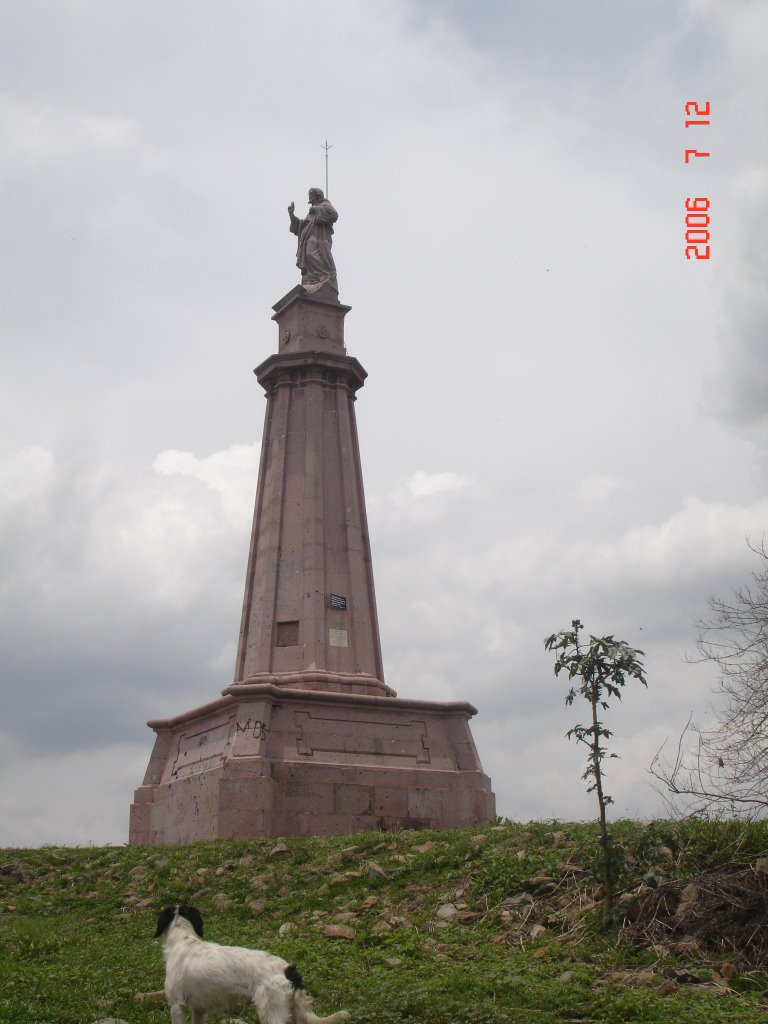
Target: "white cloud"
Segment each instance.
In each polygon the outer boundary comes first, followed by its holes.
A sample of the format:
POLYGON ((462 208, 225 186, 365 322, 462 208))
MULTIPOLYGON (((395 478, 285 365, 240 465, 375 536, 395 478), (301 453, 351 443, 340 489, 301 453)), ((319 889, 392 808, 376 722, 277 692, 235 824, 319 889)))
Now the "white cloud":
POLYGON ((610 500, 619 492, 627 488, 627 481, 616 477, 601 475, 594 475, 583 479, 579 484, 574 496, 576 500, 591 504, 597 504, 604 503, 610 500))
POLYGON ((747 560, 746 537, 761 535, 768 511, 768 497, 746 507, 708 502, 690 497, 683 500, 683 505, 663 522, 631 527, 613 536, 585 538, 569 545, 561 568, 572 578, 589 578, 593 588, 652 586, 677 588, 681 584, 710 579, 712 574, 747 560))
POLYGON ((89 111, 81 111, 20 97, 9 93, 0 93, 0 130, 6 142, 0 155, 0 172, 6 175, 38 173, 47 167, 60 171, 69 162, 81 163, 86 153, 92 158, 99 155, 123 154, 136 148, 139 136, 139 127, 133 119, 122 116, 101 116, 89 111))
POLYGON ((15 622, 19 637, 36 635, 44 622, 49 639, 59 637, 65 643, 80 642, 99 650, 117 636, 125 636, 153 616, 192 610, 198 602, 237 593, 242 585, 240 560, 247 543, 257 467, 258 446, 241 445, 198 459, 187 453, 162 453, 155 462, 156 474, 82 465, 33 446, 8 455, 0 465, 0 512, 5 518, 4 572, 0 588, 0 599, 8 623, 15 622))
POLYGON ((427 497, 432 495, 460 490, 471 486, 471 481, 467 478, 454 472, 427 473, 423 471, 416 471, 409 479, 406 486, 412 497, 417 498, 427 497))
POLYGON ((38 446, 27 446, 18 451, 7 453, 0 457, 0 511, 4 507, 23 504, 41 498, 50 487, 53 479, 54 461, 52 453, 38 446))
POLYGON ((154 461, 153 468, 160 476, 185 476, 203 483, 219 497, 224 515, 228 525, 235 528, 247 527, 251 522, 255 492, 255 485, 260 449, 260 445, 236 444, 227 449, 199 459, 191 453, 172 450, 161 452, 154 461))

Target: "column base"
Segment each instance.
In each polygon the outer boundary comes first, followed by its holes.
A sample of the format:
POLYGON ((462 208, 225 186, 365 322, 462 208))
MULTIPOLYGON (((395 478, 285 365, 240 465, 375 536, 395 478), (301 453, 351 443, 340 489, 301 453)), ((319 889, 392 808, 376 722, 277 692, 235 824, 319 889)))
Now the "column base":
POLYGON ((487 823, 496 811, 489 778, 483 773, 469 729, 469 718, 477 712, 468 703, 440 703, 345 693, 284 689, 272 684, 247 684, 230 686, 221 700, 169 720, 149 723, 159 735, 143 786, 136 792, 131 811, 130 844, 180 845, 203 839, 228 838, 244 839, 264 836, 345 834, 368 829, 469 827, 487 823))

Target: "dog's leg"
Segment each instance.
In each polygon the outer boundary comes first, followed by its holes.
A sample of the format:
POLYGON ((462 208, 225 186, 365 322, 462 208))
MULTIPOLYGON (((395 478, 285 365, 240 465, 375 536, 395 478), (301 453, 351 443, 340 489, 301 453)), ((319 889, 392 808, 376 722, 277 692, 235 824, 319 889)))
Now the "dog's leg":
POLYGON ((170 1009, 171 1019, 171 1024, 185 1024, 185 1008, 184 1004, 173 1004, 170 1009))
POLYGON ((192 1024, 205 1024, 206 1020, 206 1013, 196 1009, 192 1009, 192 1024))
POLYGON ((252 1004, 257 1010, 261 1024, 295 1024, 295 1019, 293 1013, 293 992, 269 991, 262 988, 254 996, 252 1004))

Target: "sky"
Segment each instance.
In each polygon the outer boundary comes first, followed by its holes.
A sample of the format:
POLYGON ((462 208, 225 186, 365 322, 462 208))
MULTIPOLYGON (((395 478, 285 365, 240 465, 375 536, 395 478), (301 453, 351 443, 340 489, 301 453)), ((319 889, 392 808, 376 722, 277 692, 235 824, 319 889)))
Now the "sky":
POLYGON ((370 374, 356 403, 386 680, 402 697, 473 702, 472 732, 502 815, 515 819, 591 819, 597 808, 582 779, 584 755, 564 734, 587 710, 569 707, 542 640, 580 617, 589 633, 615 635, 644 651, 648 688, 633 683, 607 716, 617 754, 606 777, 616 816, 648 817, 665 812, 647 769, 661 744, 674 745, 689 716, 711 722, 716 674, 688 661, 709 595, 731 593, 757 567, 745 539, 761 540, 768 520, 768 59, 768 6, 761 0, 306 0, 163 0, 0 0, 0 787, 0 846, 124 843, 133 790, 141 784, 154 737, 145 721, 174 715, 216 698, 233 676, 265 404, 251 370, 278 348, 271 306, 299 282, 286 206, 325 182, 323 142, 330 143, 328 195, 340 213, 333 244, 349 349, 370 374), (710 200, 710 260, 685 259, 685 197, 710 200), (711 125, 684 128, 687 101, 711 104, 711 125), (711 154, 684 161, 687 147, 711 154))

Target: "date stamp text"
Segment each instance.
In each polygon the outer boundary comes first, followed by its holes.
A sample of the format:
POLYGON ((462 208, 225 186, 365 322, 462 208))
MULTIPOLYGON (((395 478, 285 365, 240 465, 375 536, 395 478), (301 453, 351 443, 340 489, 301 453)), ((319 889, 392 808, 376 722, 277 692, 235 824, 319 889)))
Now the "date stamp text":
MULTIPOLYGON (((685 236, 686 246, 685 251, 686 259, 709 260, 711 255, 710 234, 710 199, 706 197, 694 197, 688 196, 685 200, 685 221, 686 229, 685 236)), ((708 99, 703 105, 694 100, 685 103, 685 128, 710 126, 710 103, 708 99)), ((710 152, 686 147, 684 157, 685 163, 689 164, 697 159, 710 157, 710 152)))

